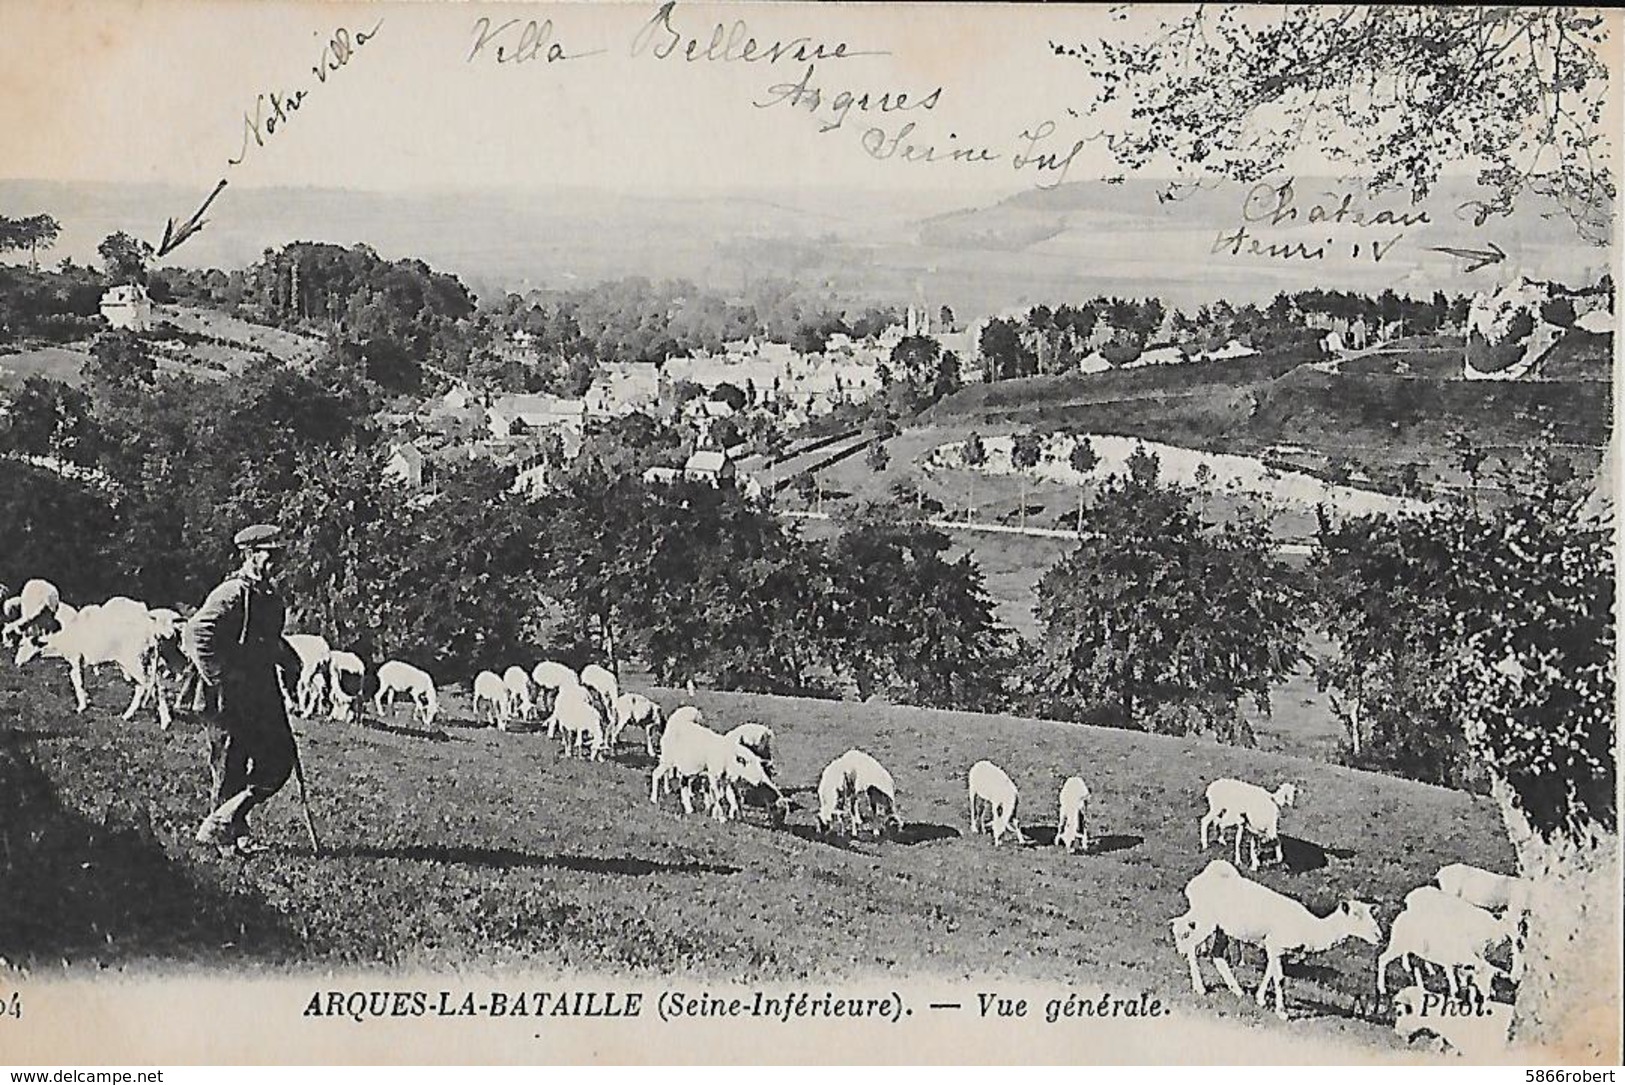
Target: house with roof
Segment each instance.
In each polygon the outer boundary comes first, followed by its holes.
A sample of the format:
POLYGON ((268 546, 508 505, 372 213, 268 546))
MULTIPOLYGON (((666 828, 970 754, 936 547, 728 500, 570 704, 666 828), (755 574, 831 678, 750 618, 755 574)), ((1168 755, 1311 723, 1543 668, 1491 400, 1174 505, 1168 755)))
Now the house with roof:
POLYGON ((716 450, 700 450, 693 453, 684 464, 683 477, 689 481, 704 482, 717 485, 725 481, 732 481, 736 476, 735 465, 725 452, 716 450))
POLYGON ((100 302, 100 312, 109 325, 115 328, 139 332, 149 330, 152 322, 152 308, 150 299, 144 287, 139 284, 131 283, 113 286, 104 293, 100 302))
POLYGON ((504 395, 493 401, 486 411, 487 426, 492 438, 500 440, 523 434, 559 429, 572 429, 579 432, 584 429, 587 407, 585 400, 564 398, 545 394, 504 395))
POLYGON ((409 442, 393 444, 381 473, 387 478, 393 478, 413 489, 421 488, 424 483, 426 459, 422 451, 415 445, 409 442))

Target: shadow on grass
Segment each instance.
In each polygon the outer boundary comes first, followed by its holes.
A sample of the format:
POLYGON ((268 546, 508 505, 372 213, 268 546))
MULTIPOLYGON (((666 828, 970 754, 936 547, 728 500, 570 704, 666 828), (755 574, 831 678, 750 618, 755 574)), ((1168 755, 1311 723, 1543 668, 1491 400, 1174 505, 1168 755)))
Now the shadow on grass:
MULTIPOLYGON (((642 877, 658 874, 707 874, 732 875, 740 873, 739 867, 697 862, 670 863, 631 857, 600 857, 563 854, 546 856, 529 854, 512 849, 471 846, 407 845, 395 847, 376 847, 360 846, 323 849, 322 858, 386 859, 449 865, 465 865, 499 869, 556 869, 595 874, 642 877)), ((309 847, 290 847, 289 853, 310 856, 309 847)))
POLYGON ((910 846, 942 840, 957 839, 963 835, 960 830, 951 826, 928 823, 907 823, 899 830, 895 830, 886 837, 889 841, 906 846, 910 846))
POLYGON ((833 849, 871 857, 875 854, 871 851, 855 845, 863 842, 848 838, 842 833, 826 833, 814 824, 794 824, 785 826, 785 830, 799 839, 829 847, 833 849))
POLYGON ((1328 863, 1329 858, 1348 859, 1354 856, 1354 850, 1324 847, 1313 842, 1283 834, 1280 837, 1282 862, 1281 867, 1291 873, 1301 873, 1323 869, 1328 863))
POLYGON ((419 727, 405 726, 377 719, 363 721, 361 726, 367 729, 434 742, 447 742, 458 741, 449 732, 442 730, 427 730, 419 727))
POLYGON ((618 751, 609 758, 611 762, 623 766, 643 770, 653 769, 658 763, 657 758, 650 756, 645 749, 630 749, 618 751))
POLYGON ((142 816, 109 807, 98 820, 66 806, 50 778, 25 754, 19 741, 0 735, 0 955, 21 966, 83 960, 111 963, 141 959, 188 960, 230 959, 291 960, 299 956, 299 939, 285 917, 257 896, 213 882, 213 873, 169 856, 142 816))

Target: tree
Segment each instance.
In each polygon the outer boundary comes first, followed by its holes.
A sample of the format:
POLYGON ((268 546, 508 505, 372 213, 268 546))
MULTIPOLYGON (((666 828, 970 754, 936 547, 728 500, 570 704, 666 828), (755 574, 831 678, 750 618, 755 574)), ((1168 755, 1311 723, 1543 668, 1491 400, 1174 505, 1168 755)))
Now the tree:
POLYGON ((878 474, 886 470, 890 462, 890 455, 884 439, 877 437, 869 444, 865 455, 866 463, 872 471, 878 474))
POLYGON ((49 249, 59 237, 61 229, 60 224, 49 214, 41 214, 15 220, 0 215, 0 252, 27 248, 30 253, 30 267, 38 270, 38 250, 42 248, 49 249))
POLYGON ((1479 161, 1477 222, 1508 213, 1525 192, 1557 199, 1583 238, 1600 245, 1608 243, 1615 188, 1606 157, 1598 151, 1609 72, 1600 48, 1605 40, 1603 15, 1572 8, 1519 8, 1205 5, 1162 22, 1143 40, 1053 45, 1056 53, 1080 58, 1098 86, 1091 112, 1113 127, 1109 150, 1126 170, 1172 160, 1182 181, 1212 175, 1256 183, 1306 150, 1366 172, 1373 191, 1403 189, 1419 201, 1429 193, 1445 163, 1479 161))
POLYGON ((709 398, 715 401, 726 403, 735 413, 744 410, 749 402, 746 393, 735 385, 727 382, 721 382, 711 389, 709 398))
POLYGON ((116 329, 104 333, 96 339, 92 347, 92 356, 82 364, 83 375, 93 384, 114 388, 126 388, 136 385, 151 385, 155 379, 157 367, 139 337, 127 330, 116 329))
POLYGON ((988 458, 985 446, 979 434, 973 432, 963 442, 960 452, 962 464, 966 468, 969 491, 966 516, 967 520, 975 520, 975 474, 986 465, 988 458))
MULTIPOLYGON (((1069 463, 1072 469, 1080 475, 1087 475, 1093 472, 1100 461, 1091 441, 1087 435, 1075 436, 1069 456, 1069 463)), ((1078 502, 1076 528, 1081 533, 1083 529, 1085 488, 1081 482, 1078 486, 1078 502)))
POLYGON ((1302 660, 1302 607, 1287 570, 1274 556, 1268 522, 1245 512, 1220 527, 1209 526, 1195 513, 1190 493, 1157 483, 1154 468, 1111 480, 1097 491, 1088 519, 1091 536, 1044 574, 1039 584, 1037 612, 1044 629, 1038 663, 1040 709, 1052 716, 1176 734, 1211 732, 1224 741, 1250 743, 1253 732, 1238 707, 1249 696, 1258 711, 1268 713, 1270 692, 1302 660))
POLYGON ((951 332, 955 330, 955 315, 953 309, 947 305, 943 305, 940 309, 939 316, 939 321, 943 330, 947 332, 951 332))
POLYGON ((108 236, 97 247, 105 271, 109 277, 120 282, 143 284, 147 281, 147 268, 154 256, 154 251, 151 245, 120 230, 108 236))
POLYGON ((1026 525, 1027 505, 1027 489, 1029 482, 1029 472, 1039 464, 1044 454, 1044 444, 1042 438, 1036 433, 1029 431, 1013 437, 1011 456, 1012 465, 1017 471, 1020 484, 1019 526, 1024 529, 1026 525))
POLYGON ((889 404, 899 415, 913 415, 961 387, 957 357, 951 352, 945 352, 936 340, 928 336, 916 335, 903 338, 894 347, 888 360, 879 367, 879 377, 889 404))
POLYGON ((850 672, 863 699, 879 691, 894 700, 932 707, 984 710, 1001 706, 1004 698, 1003 675, 1007 670, 1002 631, 998 629, 980 571, 969 554, 951 562, 944 558, 952 543, 943 532, 899 514, 894 506, 872 505, 863 510, 833 543, 829 563, 834 580, 836 624, 825 631, 844 669, 850 672))
POLYGON ((1435 765, 1457 779, 1484 783, 1496 800, 1525 878, 1533 885, 1523 952, 1526 968, 1514 1011, 1514 1039, 1600 1053, 1613 1041, 1616 1021, 1595 1019, 1590 991, 1615 981, 1618 956, 1611 916, 1618 903, 1614 616, 1615 582, 1611 527, 1581 514, 1578 490, 1540 449, 1507 475, 1507 499, 1493 510, 1460 500, 1418 517, 1371 517, 1323 527, 1314 563, 1334 654, 1323 681, 1355 711, 1371 745, 1386 741, 1407 758, 1411 772, 1435 765))
POLYGON ((996 318, 983 325, 978 346, 984 361, 985 377, 989 382, 1025 376, 1036 370, 1036 357, 1022 341, 1017 324, 1013 321, 996 318))

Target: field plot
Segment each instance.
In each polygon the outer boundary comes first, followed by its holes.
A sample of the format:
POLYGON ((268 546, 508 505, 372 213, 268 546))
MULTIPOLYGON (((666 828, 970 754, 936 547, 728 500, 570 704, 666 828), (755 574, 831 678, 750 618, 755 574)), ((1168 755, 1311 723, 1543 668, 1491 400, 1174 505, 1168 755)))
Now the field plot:
MULTIPOLYGON (((1193 999, 1166 921, 1183 910, 1182 885, 1220 850, 1198 851, 1197 826, 1204 783, 1223 775, 1300 785, 1303 797, 1284 822, 1286 863, 1259 876, 1323 914, 1349 895, 1372 901, 1386 923, 1406 892, 1452 860, 1509 870, 1511 855, 1490 804, 1459 793, 1258 751, 1031 720, 844 703, 702 692, 693 698, 718 728, 758 719, 776 729, 780 780, 795 804, 785 829, 772 830, 760 810, 725 826, 648 799, 648 760, 639 749, 602 764, 560 759, 550 739, 466 727, 466 702, 449 705, 449 740, 437 741, 402 727, 297 723, 325 854, 311 853, 292 784, 261 814, 257 830, 273 850, 241 862, 223 862, 189 844, 206 800, 200 735, 180 724, 170 733, 113 718, 122 689, 95 686, 91 711, 76 717, 57 668, 20 672, 6 664, 0 673, 0 803, 9 867, 34 876, 0 880, 0 957, 35 970, 118 968, 146 972, 229 963, 254 967, 584 968, 712 979, 859 978, 879 973, 1103 984, 1275 1028, 1276 1022, 1225 994, 1193 999), (829 760, 853 745, 876 755, 896 776, 906 829, 897 841, 825 842, 814 829, 816 775, 829 760), (1022 821, 1037 843, 1026 849, 966 836, 965 770, 982 756, 999 761, 1022 788, 1022 821), (1050 846, 1058 784, 1074 772, 1090 781, 1090 853, 1068 857, 1050 846)), ((1375 947, 1350 942, 1287 971, 1301 1030, 1388 1045, 1394 1036, 1370 1015, 1375 947)), ((1238 974, 1255 983, 1262 963, 1253 955, 1238 974)), ((679 697, 653 691, 669 710, 679 697)))

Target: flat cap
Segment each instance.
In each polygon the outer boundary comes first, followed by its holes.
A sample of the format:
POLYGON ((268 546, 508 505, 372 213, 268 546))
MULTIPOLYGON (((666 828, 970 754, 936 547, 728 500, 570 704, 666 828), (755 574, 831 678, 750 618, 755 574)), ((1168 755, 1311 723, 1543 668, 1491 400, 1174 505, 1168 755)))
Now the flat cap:
POLYGON ((242 550, 259 549, 274 549, 283 547, 281 528, 273 525, 257 524, 245 528, 236 534, 234 541, 237 547, 242 550))

